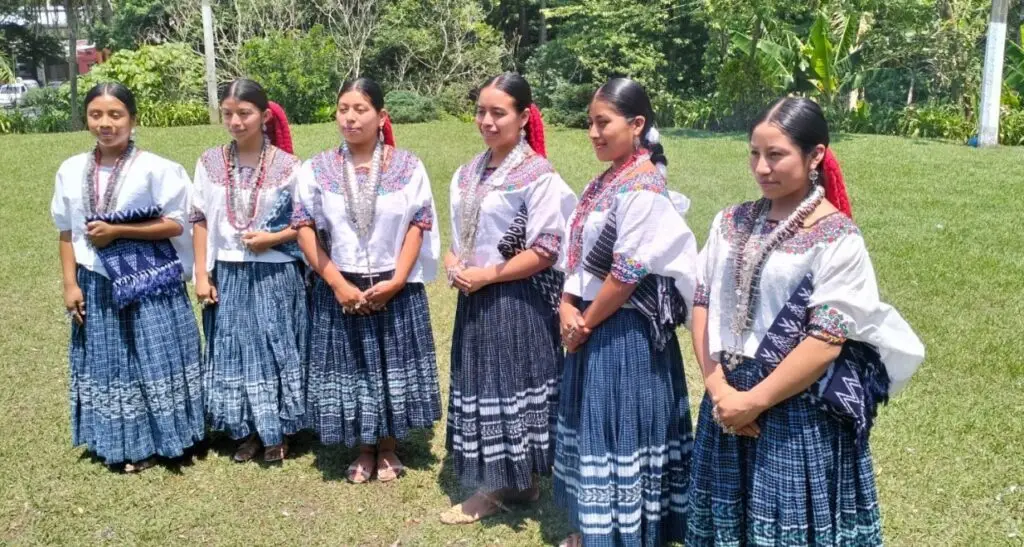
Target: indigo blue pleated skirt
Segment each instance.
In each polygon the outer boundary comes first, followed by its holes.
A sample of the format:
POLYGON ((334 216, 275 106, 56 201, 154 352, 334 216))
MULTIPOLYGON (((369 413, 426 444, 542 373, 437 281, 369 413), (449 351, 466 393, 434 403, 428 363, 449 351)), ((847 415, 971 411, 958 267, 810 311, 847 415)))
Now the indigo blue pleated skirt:
POLYGON ((691 452, 693 441, 691 420, 679 343, 674 334, 661 352, 653 346, 648 320, 638 310, 623 308, 599 325, 579 352, 566 355, 561 400, 559 406, 554 486, 556 502, 568 512, 571 525, 583 535, 585 546, 660 546, 672 541, 682 541, 686 527, 691 452))
POLYGON ((295 434, 301 427, 301 419, 305 409, 305 376, 308 362, 309 320, 302 264, 298 262, 278 263, 250 262, 217 262, 213 275, 219 302, 203 310, 203 325, 206 338, 204 378, 208 419, 212 430, 225 431, 234 439, 242 439, 256 432, 266 446, 281 444, 285 435, 295 434))
POLYGON ((559 390, 559 370, 562 359, 557 316, 552 307, 527 279, 488 286, 471 295, 460 294, 458 299, 451 357, 451 384, 446 441, 456 474, 464 487, 492 489, 510 488, 522 490, 532 487, 532 475, 550 475, 554 457, 554 428, 559 390))
MULTIPOLYGON (((440 396, 435 349, 425 288, 422 283, 409 283, 388 303, 385 310, 367 316, 344 313, 331 288, 318 277, 313 288, 313 321, 307 397, 307 425, 315 430, 324 444, 343 444, 349 447, 375 443, 389 437, 405 439, 413 429, 431 428, 441 415, 440 396)), ((363 291, 372 284, 362 277, 345 275, 363 291)), ((377 279, 391 277, 388 272, 377 279)))
POLYGON ((109 465, 141 461, 155 455, 171 458, 182 456, 185 450, 204 438, 205 428, 198 327, 184 285, 176 293, 151 297, 119 310, 114 301, 110 279, 84 268, 78 268, 77 279, 84 296, 86 317, 84 326, 73 325, 69 347, 71 431, 73 446, 84 445, 109 465))
MULTIPOLYGON (((701 406, 695 446, 690 511, 686 541, 689 546, 791 545, 844 546, 873 546, 882 544, 879 507, 868 443, 858 447, 853 427, 813 407, 802 396, 795 396, 765 412, 758 421, 762 433, 758 439, 724 434, 712 418, 712 403, 706 395, 701 406)), ((749 360, 726 374, 730 385, 740 390, 750 390, 764 375, 759 362, 749 360)))

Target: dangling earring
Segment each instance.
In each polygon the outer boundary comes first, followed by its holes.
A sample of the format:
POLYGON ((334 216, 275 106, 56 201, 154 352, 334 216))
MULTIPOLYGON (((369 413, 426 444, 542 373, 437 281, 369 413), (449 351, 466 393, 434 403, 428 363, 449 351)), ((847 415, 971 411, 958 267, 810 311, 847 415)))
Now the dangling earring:
POLYGON ((137 129, 133 127, 130 134, 130 140, 135 140, 137 136, 137 129))
POLYGON ((641 141, 639 136, 635 136, 633 140, 633 143, 634 151, 639 150, 641 147, 641 141))
POLYGON ((378 141, 383 142, 384 138, 383 125, 380 125, 378 129, 378 141))
POLYGON ((519 132, 520 140, 525 140, 526 138, 526 134, 525 127, 521 127, 519 132))
POLYGON ((815 169, 814 169, 810 172, 809 177, 811 185, 813 186, 817 184, 820 176, 819 171, 816 167, 815 169))
POLYGON ((262 132, 265 133, 267 132, 267 126, 266 122, 263 122, 261 128, 262 126, 262 132))

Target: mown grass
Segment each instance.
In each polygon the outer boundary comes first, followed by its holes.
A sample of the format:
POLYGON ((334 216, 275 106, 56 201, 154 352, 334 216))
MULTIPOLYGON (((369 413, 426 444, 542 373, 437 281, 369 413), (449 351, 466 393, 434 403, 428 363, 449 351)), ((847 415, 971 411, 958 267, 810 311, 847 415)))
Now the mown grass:
MULTIPOLYGON (((294 447, 295 456, 280 467, 234 464, 229 459, 231 444, 218 439, 201 446, 189 460, 134 476, 113 473, 69 444, 66 347, 68 327, 61 305, 55 230, 47 217, 55 170, 62 160, 91 146, 88 134, 0 137, 0 392, 0 542, 15 544, 208 544, 529 545, 557 542, 568 530, 548 491, 540 505, 468 527, 445 528, 436 517, 459 494, 445 460, 443 421, 433 432, 404 445, 400 453, 412 470, 398 483, 356 486, 345 483, 342 473, 352 453, 321 447, 307 435, 294 447)), ((1024 246, 1022 242, 1024 149, 975 150, 948 144, 883 137, 847 136, 833 144, 846 170, 857 221, 865 234, 885 299, 897 306, 927 344, 928 359, 905 393, 883 410, 872 439, 887 542, 893 545, 1024 545, 1024 246)), ((675 133, 666 140, 672 186, 694 200, 688 220, 702 242, 713 214, 725 205, 757 196, 746 167, 744 137, 675 133)), ((454 169, 481 148, 479 138, 469 124, 436 123, 397 127, 398 141, 421 156, 433 180, 445 242, 449 238, 447 188, 454 169)), ((140 145, 192 168, 202 150, 226 139, 220 128, 141 129, 140 145)), ((600 169, 581 131, 555 130, 548 135, 550 156, 566 180, 578 191, 600 169)), ((436 282, 429 289, 445 395, 455 297, 436 282)), ((333 125, 294 127, 297 151, 303 158, 337 143, 333 125)), ((701 390, 692 358, 686 362, 692 403, 697 401, 701 390)))

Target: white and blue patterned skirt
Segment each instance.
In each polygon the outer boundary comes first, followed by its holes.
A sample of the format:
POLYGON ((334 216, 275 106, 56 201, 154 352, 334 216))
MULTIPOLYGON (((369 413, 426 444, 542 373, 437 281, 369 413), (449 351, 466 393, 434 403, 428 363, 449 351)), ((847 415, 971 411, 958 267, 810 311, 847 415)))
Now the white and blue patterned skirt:
POLYGON ((76 277, 84 296, 86 315, 84 326, 72 325, 69 350, 71 429, 73 446, 85 445, 108 465, 141 461, 155 455, 170 458, 182 457, 185 450, 204 438, 205 428, 200 358, 200 340, 198 328, 184 285, 174 294, 153 296, 119 310, 113 299, 111 280, 80 266, 76 277))
POLYGON ((470 488, 526 490, 532 486, 532 475, 550 475, 554 456, 554 428, 559 390, 560 365, 562 360, 557 315, 545 297, 527 279, 490 285, 471 295, 460 294, 458 299, 451 357, 451 385, 447 426, 446 445, 461 485, 470 488))
POLYGON ((692 435, 692 426, 679 344, 673 332, 663 351, 655 351, 648 319, 635 309, 622 308, 597 327, 581 349, 565 358, 562 396, 559 408, 554 487, 556 502, 568 511, 571 525, 582 534, 586 546, 657 546, 682 541, 686 526, 692 435))
MULTIPOLYGON (((804 396, 795 396, 763 413, 758 421, 762 433, 758 439, 724 434, 711 417, 712 403, 706 394, 701 406, 694 452, 691 505, 685 544, 694 546, 713 545, 719 546, 764 545, 873 546, 882 544, 879 508, 870 453, 867 442, 858 447, 854 428, 812 406, 804 396)), ((749 360, 726 374, 728 382, 737 390, 749 390, 765 375, 760 362, 749 360)))
MULTIPOLYGON (((385 310, 367 316, 344 313, 331 288, 318 276, 313 287, 313 318, 307 396, 306 425, 314 429, 324 444, 330 445, 342 443, 347 446, 372 445, 386 438, 406 439, 412 429, 430 428, 441 416, 440 396, 435 349, 425 288, 422 283, 408 283, 386 306, 385 310)), ((373 284, 366 278, 345 273, 345 277, 363 291, 373 284)), ((393 272, 376 276, 377 281, 390 278, 393 272)))
POLYGON ((203 310, 203 325, 207 342, 204 354, 204 380, 207 414, 212 429, 226 432, 236 440, 256 432, 266 446, 281 444, 285 435, 295 434, 301 427, 301 419, 305 409, 304 381, 308 360, 309 320, 302 263, 218 262, 213 273, 219 302, 203 310))

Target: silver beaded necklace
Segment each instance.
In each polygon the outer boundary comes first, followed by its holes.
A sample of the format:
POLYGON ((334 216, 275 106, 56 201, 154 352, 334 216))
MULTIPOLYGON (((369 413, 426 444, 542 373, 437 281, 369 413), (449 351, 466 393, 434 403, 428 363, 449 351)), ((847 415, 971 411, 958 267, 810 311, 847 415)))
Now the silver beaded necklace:
POLYGON ((372 157, 370 172, 365 184, 360 184, 351 155, 348 144, 344 143, 338 152, 343 165, 342 176, 342 183, 349 220, 355 229, 360 241, 365 243, 368 239, 374 224, 378 182, 380 175, 383 151, 383 144, 377 140, 372 157))
POLYGON ((125 167, 133 160, 137 150, 134 140, 129 140, 128 144, 116 160, 112 170, 106 187, 101 199, 98 195, 97 185, 98 181, 99 164, 98 160, 100 153, 98 146, 88 156, 85 172, 83 193, 85 197, 83 205, 86 215, 90 217, 109 213, 115 209, 117 204, 117 194, 127 169, 125 167))
POLYGON ((517 167, 526 159, 530 152, 529 146, 523 138, 518 143, 489 177, 486 184, 483 180, 485 172, 492 156, 492 150, 485 152, 479 160, 464 189, 459 209, 459 262, 462 267, 466 267, 474 252, 482 202, 489 190, 505 178, 513 169, 517 167), (481 189, 482 183, 487 185, 481 189))
POLYGON ((733 338, 733 344, 729 351, 726 366, 731 371, 744 360, 742 347, 743 338, 753 325, 755 306, 759 299, 761 274, 769 256, 783 242, 793 236, 806 219, 818 206, 824 198, 824 187, 815 183, 810 193, 793 212, 764 238, 756 237, 763 231, 771 204, 770 200, 762 199, 756 203, 752 212, 740 227, 740 232, 731 249, 729 262, 733 265, 733 287, 737 301, 730 327, 733 338))

